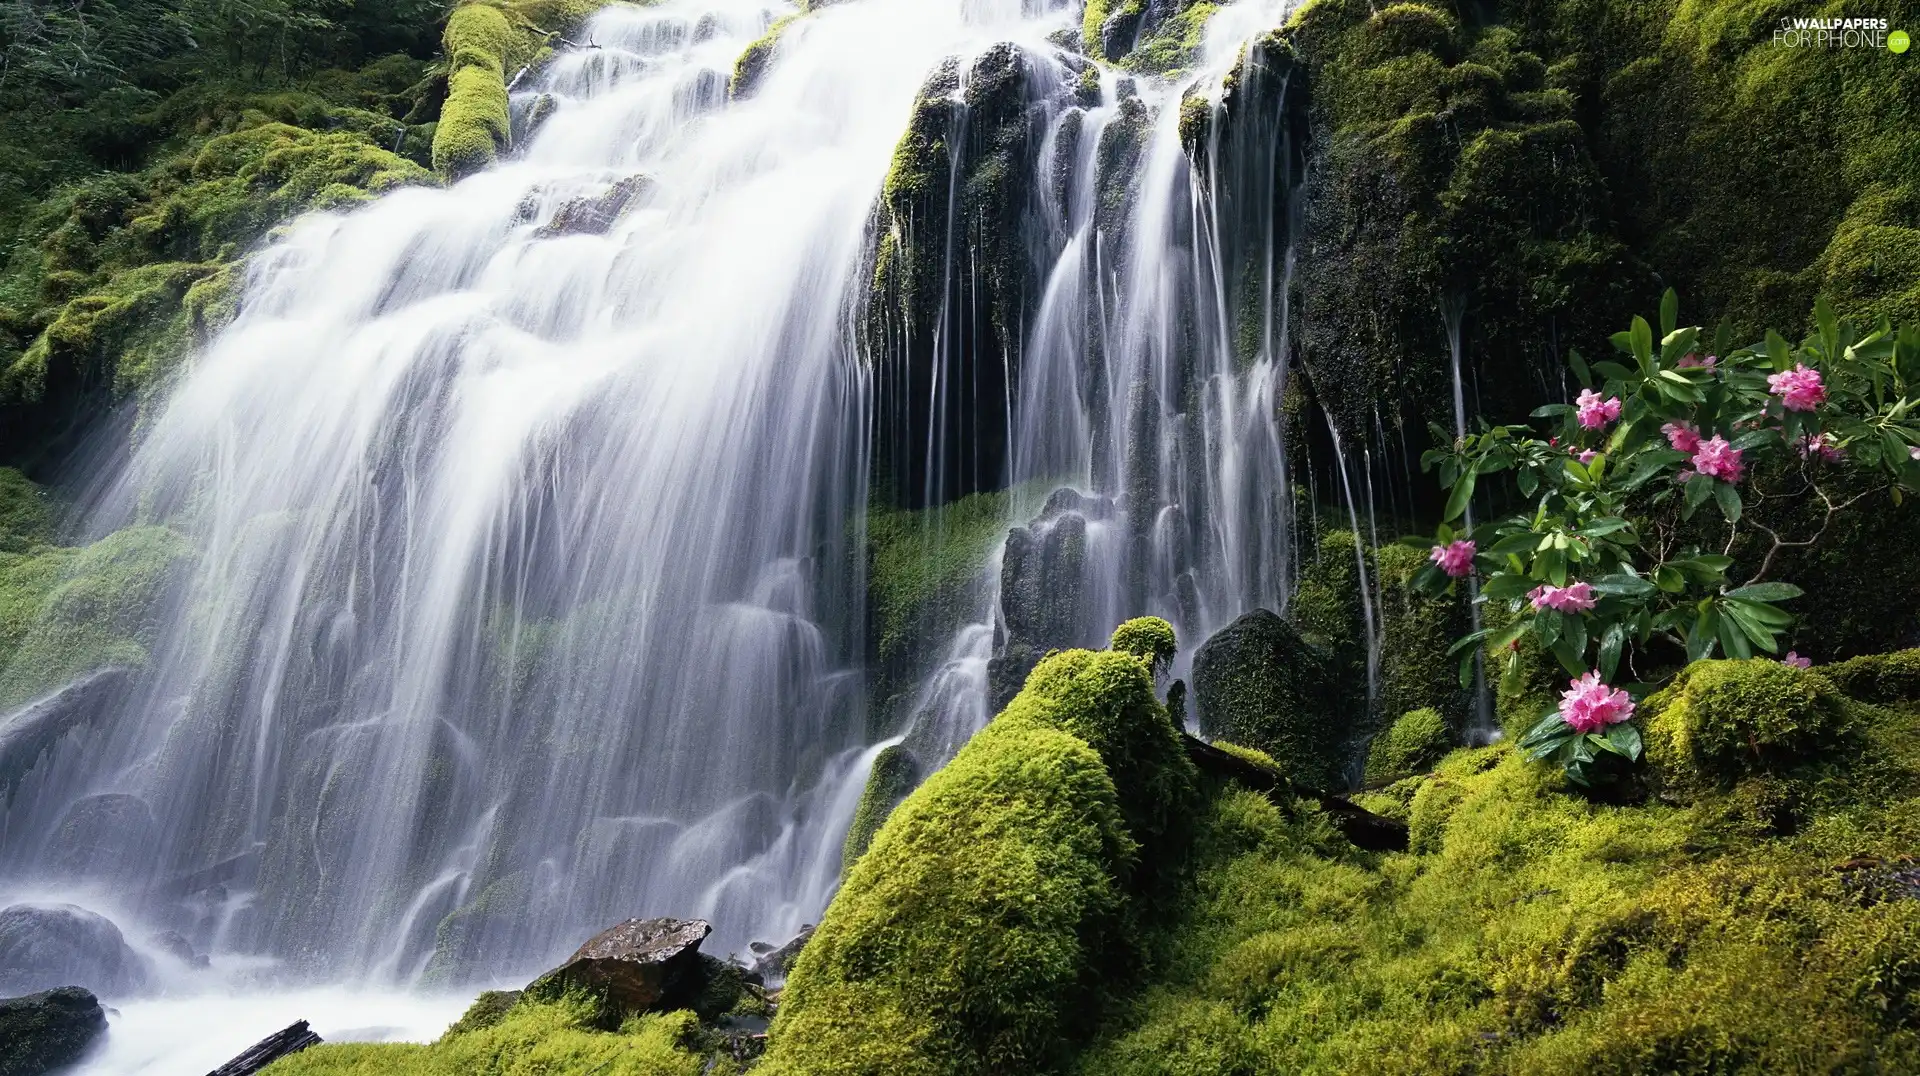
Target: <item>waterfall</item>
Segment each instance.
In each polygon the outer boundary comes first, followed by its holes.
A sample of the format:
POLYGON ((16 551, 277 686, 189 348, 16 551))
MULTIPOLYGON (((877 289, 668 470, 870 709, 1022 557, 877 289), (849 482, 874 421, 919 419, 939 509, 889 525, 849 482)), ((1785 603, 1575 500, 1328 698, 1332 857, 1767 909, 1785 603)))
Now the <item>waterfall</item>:
POLYGON ((670 0, 600 12, 584 34, 597 48, 566 52, 515 88, 516 126, 537 123, 508 161, 449 188, 398 191, 356 211, 307 218, 253 259, 243 312, 176 385, 89 516, 94 534, 149 520, 182 530, 199 556, 166 607, 148 668, 86 743, 64 745, 8 806, 0 849, 0 898, 53 892, 212 951, 274 962, 292 979, 517 984, 611 922, 629 915, 707 916, 716 954, 787 935, 820 913, 838 877, 838 844, 870 760, 859 664, 870 375, 852 343, 872 209, 919 84, 942 60, 1012 39, 1038 49, 1075 14, 1004 0, 859 0, 792 21, 752 95, 729 102, 726 77, 739 54, 788 8, 758 0, 670 0), (132 797, 152 823, 136 854, 49 874, 51 847, 104 796, 132 797))

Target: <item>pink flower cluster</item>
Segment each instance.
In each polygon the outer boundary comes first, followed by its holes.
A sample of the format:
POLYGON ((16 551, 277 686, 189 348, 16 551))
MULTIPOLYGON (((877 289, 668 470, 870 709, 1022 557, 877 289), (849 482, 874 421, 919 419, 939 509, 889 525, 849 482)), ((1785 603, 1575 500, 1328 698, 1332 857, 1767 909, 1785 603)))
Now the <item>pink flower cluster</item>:
POLYGON ((1670 422, 1662 426, 1662 432, 1674 449, 1690 455, 1697 450, 1701 442, 1699 432, 1692 424, 1684 422, 1670 422))
POLYGON ((1717 365, 1717 356, 1709 355, 1703 359, 1696 353, 1689 353, 1677 362, 1678 368, 1703 368, 1711 370, 1717 365))
POLYGON ((1447 575, 1454 578, 1460 578, 1470 574, 1476 549, 1475 543, 1470 540, 1457 540, 1445 545, 1435 545, 1430 552, 1430 558, 1447 575))
POLYGON ((1907 449, 1911 460, 1920 461, 1920 446, 1911 446, 1907 449))
POLYGON ((1788 666, 1801 669, 1809 669, 1812 663, 1810 658, 1800 656, 1794 651, 1790 650, 1782 659, 1782 663, 1788 666))
POLYGON ((1589 465, 1599 454, 1597 450, 1589 449, 1580 450, 1576 455, 1576 459, 1584 466, 1589 465))
POLYGON ((1792 411, 1811 412, 1826 401, 1827 396, 1820 373, 1801 364, 1796 364, 1793 369, 1770 375, 1767 379, 1772 394, 1780 397, 1785 408, 1792 411))
POLYGON ((1816 455, 1825 462, 1839 462, 1845 457, 1837 442, 1830 433, 1806 434, 1796 443, 1796 448, 1802 459, 1808 459, 1816 455))
POLYGON ((1742 450, 1732 448, 1731 443, 1721 436, 1716 436, 1700 442, 1694 452, 1691 465, 1699 473, 1731 483, 1738 483, 1743 475, 1742 450))
POLYGON ((1599 429, 1620 418, 1622 411, 1622 401, 1617 397, 1602 399, 1599 393, 1591 389, 1584 389, 1577 397, 1577 416, 1580 426, 1589 429, 1599 429))
POLYGON ((1591 733, 1628 720, 1635 710, 1635 704, 1624 690, 1615 689, 1601 681, 1598 671, 1591 671, 1570 682, 1570 689, 1562 694, 1561 717, 1566 724, 1581 733, 1591 733))
POLYGON ((1596 603, 1591 584, 1583 581, 1573 583, 1565 587, 1544 584, 1533 589, 1527 595, 1534 610, 1549 609, 1565 613, 1584 612, 1593 609, 1596 603))

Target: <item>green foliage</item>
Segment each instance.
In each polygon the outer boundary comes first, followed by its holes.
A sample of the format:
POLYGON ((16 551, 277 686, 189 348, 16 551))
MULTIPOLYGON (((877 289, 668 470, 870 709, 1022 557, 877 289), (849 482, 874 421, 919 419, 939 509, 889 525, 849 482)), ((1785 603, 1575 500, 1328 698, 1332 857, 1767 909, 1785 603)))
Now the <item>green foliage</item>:
POLYGON ((1208 0, 1196 0, 1186 4, 1147 33, 1122 61, 1127 69, 1146 74, 1172 76, 1192 62, 1198 55, 1204 43, 1207 23, 1219 10, 1219 5, 1208 0))
POLYGON ((1157 673, 1167 668, 1179 650, 1174 628, 1164 619, 1157 617, 1140 617, 1124 622, 1112 633, 1110 649, 1131 654, 1146 661, 1150 669, 1157 673))
POLYGON ((876 756, 842 848, 842 870, 851 869, 871 844, 873 838, 892 811, 914 788, 921 776, 920 766, 912 754, 898 743, 884 749, 876 756))
POLYGON ((1850 697, 1876 703, 1920 702, 1920 649, 1911 649, 1885 654, 1860 656, 1846 661, 1822 667, 1821 672, 1843 693, 1850 697))
POLYGON ((456 8, 448 21, 443 43, 449 60, 448 93, 434 137, 433 158, 435 169, 456 176, 476 171, 491 163, 510 141, 510 121, 504 59, 511 45, 512 28, 502 8, 474 1, 456 8))
POLYGON ((1704 788, 1725 787, 1751 775, 1785 771, 1834 748, 1851 733, 1857 717, 1824 675, 1765 660, 1700 662, 1687 667, 1672 685, 1647 700, 1647 756, 1655 773, 1665 787, 1682 794, 1704 788))
POLYGON ((1446 719, 1434 709, 1419 709, 1405 713, 1371 743, 1364 775, 1368 786, 1388 784, 1423 772, 1456 746, 1455 736, 1446 719))
POLYGON ((785 16, 774 21, 763 35, 748 45, 736 61, 728 86, 730 99, 740 99, 751 95, 772 59, 781 37, 789 26, 800 16, 796 14, 785 16))
POLYGON ((711 1054, 694 1014, 685 1011, 632 1018, 614 1034, 593 1029, 597 1008, 591 998, 569 996, 554 1001, 518 1003, 500 1017, 475 1027, 457 1024, 433 1044, 323 1044, 279 1060, 264 1071, 272 1076, 493 1076, 541 1076, 558 1073, 591 1073, 595 1076, 718 1076, 740 1071, 731 1061, 711 1054))
POLYGON ((144 665, 159 606, 170 580, 191 554, 183 538, 161 527, 138 527, 116 532, 88 546, 76 548, 41 546, 26 554, 0 552, 0 708, 28 699, 93 669, 109 665, 144 665))
POLYGON ((1904 1071, 1920 1064, 1920 1035, 1911 1023, 1920 999, 1920 901, 1890 897, 1904 852, 1920 835, 1920 772, 1914 766, 1920 714, 1875 710, 1875 732, 1904 762, 1865 781, 1848 776, 1849 747, 1828 745, 1839 765, 1823 801, 1783 828, 1779 797, 1751 778, 1682 806, 1600 806, 1566 794, 1556 773, 1528 765, 1510 745, 1455 752, 1411 786, 1414 852, 1372 856, 1342 846, 1313 814, 1290 815, 1258 795, 1228 786, 1210 798, 1199 819, 1193 887, 1179 920, 1162 925, 1166 964, 1153 983, 1116 1007, 1074 1070, 1086 1076, 1143 1073, 1451 1073, 1904 1071))

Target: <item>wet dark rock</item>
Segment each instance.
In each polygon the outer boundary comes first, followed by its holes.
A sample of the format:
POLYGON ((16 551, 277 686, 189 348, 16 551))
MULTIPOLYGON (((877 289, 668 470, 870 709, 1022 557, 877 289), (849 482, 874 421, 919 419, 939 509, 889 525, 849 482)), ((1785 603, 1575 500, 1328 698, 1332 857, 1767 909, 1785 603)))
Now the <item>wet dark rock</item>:
POLYGON ((51 876, 69 880, 111 877, 127 864, 143 859, 158 841, 158 828, 148 804, 137 796, 115 793, 82 797, 65 810, 43 855, 43 862, 51 876))
POLYGON ((107 667, 84 675, 65 687, 0 718, 0 792, 10 797, 14 787, 57 742, 70 733, 85 727, 98 718, 112 699, 126 684, 131 675, 130 670, 119 667, 107 667))
POLYGON ((281 1058, 321 1043, 321 1037, 311 1031, 306 1020, 298 1020, 287 1027, 261 1040, 225 1064, 211 1072, 207 1076, 252 1076, 281 1058))
POLYGON ((611 1015, 690 1007, 705 986, 711 970, 702 964, 699 946, 713 928, 704 920, 629 919, 590 939, 561 966, 545 974, 528 987, 528 993, 543 995, 577 987, 602 998, 611 1015))
POLYGON ((1198 726, 1203 736, 1257 749, 1271 755, 1290 777, 1315 788, 1341 788, 1348 783, 1345 751, 1353 730, 1336 714, 1336 688, 1323 655, 1301 638, 1291 625, 1271 611, 1256 609, 1242 616, 1207 640, 1195 655, 1192 682, 1198 726))
POLYGON ((0 994, 26 993, 74 983, 108 997, 142 989, 149 977, 146 962, 128 946, 119 928, 105 917, 73 905, 16 904, 0 911, 0 994))
POLYGON ((565 235, 605 234, 619 218, 652 189, 654 180, 647 175, 633 175, 622 179, 600 194, 573 199, 561 205, 548 222, 536 231, 536 237, 547 238, 565 235))
POLYGON ((178 932, 170 930, 153 934, 149 939, 149 943, 152 947, 168 954, 193 967, 204 968, 209 967, 210 959, 206 954, 196 952, 188 939, 178 932))
POLYGON ((94 993, 78 987, 67 986, 19 997, 0 999, 0 1076, 45 1076, 74 1064, 107 1029, 107 1018, 94 993))
POLYGON ((814 934, 817 925, 807 923, 797 935, 781 945, 774 946, 767 943, 755 942, 750 947, 757 957, 751 967, 752 972, 762 977, 763 981, 778 981, 784 979, 804 947, 814 934))
POLYGON ((1048 508, 1028 526, 1012 528, 1005 541, 1001 573, 1001 607, 1005 636, 988 668, 992 710, 1000 710, 1019 691, 1030 671, 1048 651, 1078 644, 1085 618, 1087 518, 1082 509, 1105 515, 1110 509, 1106 502, 1064 490, 1049 497, 1048 508))

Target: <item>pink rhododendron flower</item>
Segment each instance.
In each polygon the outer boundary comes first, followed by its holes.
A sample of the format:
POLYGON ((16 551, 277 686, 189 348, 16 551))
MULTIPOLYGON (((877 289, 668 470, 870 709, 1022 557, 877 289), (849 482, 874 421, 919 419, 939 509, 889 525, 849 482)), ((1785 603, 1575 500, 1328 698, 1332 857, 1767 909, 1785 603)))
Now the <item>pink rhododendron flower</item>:
POLYGON ((1599 454, 1597 450, 1588 449, 1580 451, 1577 455, 1578 461, 1583 465, 1588 465, 1599 454))
POLYGON ((1803 460, 1816 456, 1828 462, 1838 462, 1845 456, 1830 433, 1806 434, 1796 444, 1796 449, 1803 460))
POLYGON ((1476 546, 1472 540, 1457 540, 1445 545, 1435 545, 1430 552, 1430 558, 1447 575, 1454 578, 1464 577, 1471 573, 1476 546))
POLYGON ((1713 369, 1717 363, 1717 356, 1709 355, 1703 359, 1696 353, 1690 353, 1678 360, 1677 367, 1682 368, 1698 368, 1713 369))
POLYGON ((1793 667, 1803 669, 1810 668, 1812 663, 1810 658, 1800 656, 1794 651, 1790 650, 1782 659, 1783 664, 1793 667))
POLYGON ((1742 450, 1732 448, 1730 442, 1717 435, 1700 443, 1691 461, 1695 470, 1702 474, 1731 483, 1738 483, 1743 476, 1742 450))
POLYGON ((1920 446, 1910 446, 1908 450, 1910 459, 1920 462, 1920 446))
POLYGON ((1702 440, 1697 429, 1691 423, 1681 422, 1671 422, 1662 426, 1662 431, 1672 448, 1681 452, 1691 454, 1697 450, 1702 440))
POLYGON ((1780 397, 1786 410, 1812 412, 1826 400, 1826 393, 1820 373, 1801 364, 1796 364, 1794 369, 1770 375, 1767 378, 1772 394, 1780 397))
POLYGON ((1601 681, 1598 671, 1591 671, 1570 682, 1570 690, 1563 692, 1560 714, 1567 725, 1582 733, 1596 732, 1629 719, 1635 710, 1635 704, 1624 690, 1615 689, 1601 681))
POLYGON ((1591 389, 1584 389, 1577 398, 1578 407, 1577 418, 1582 427, 1590 429, 1598 429, 1620 418, 1622 410, 1622 401, 1617 397, 1602 399, 1598 392, 1591 389))
POLYGON ((1535 610, 1549 609, 1565 613, 1573 613, 1591 610, 1596 604, 1591 585, 1586 582, 1576 582, 1564 587, 1544 584, 1529 592, 1528 597, 1535 610))

